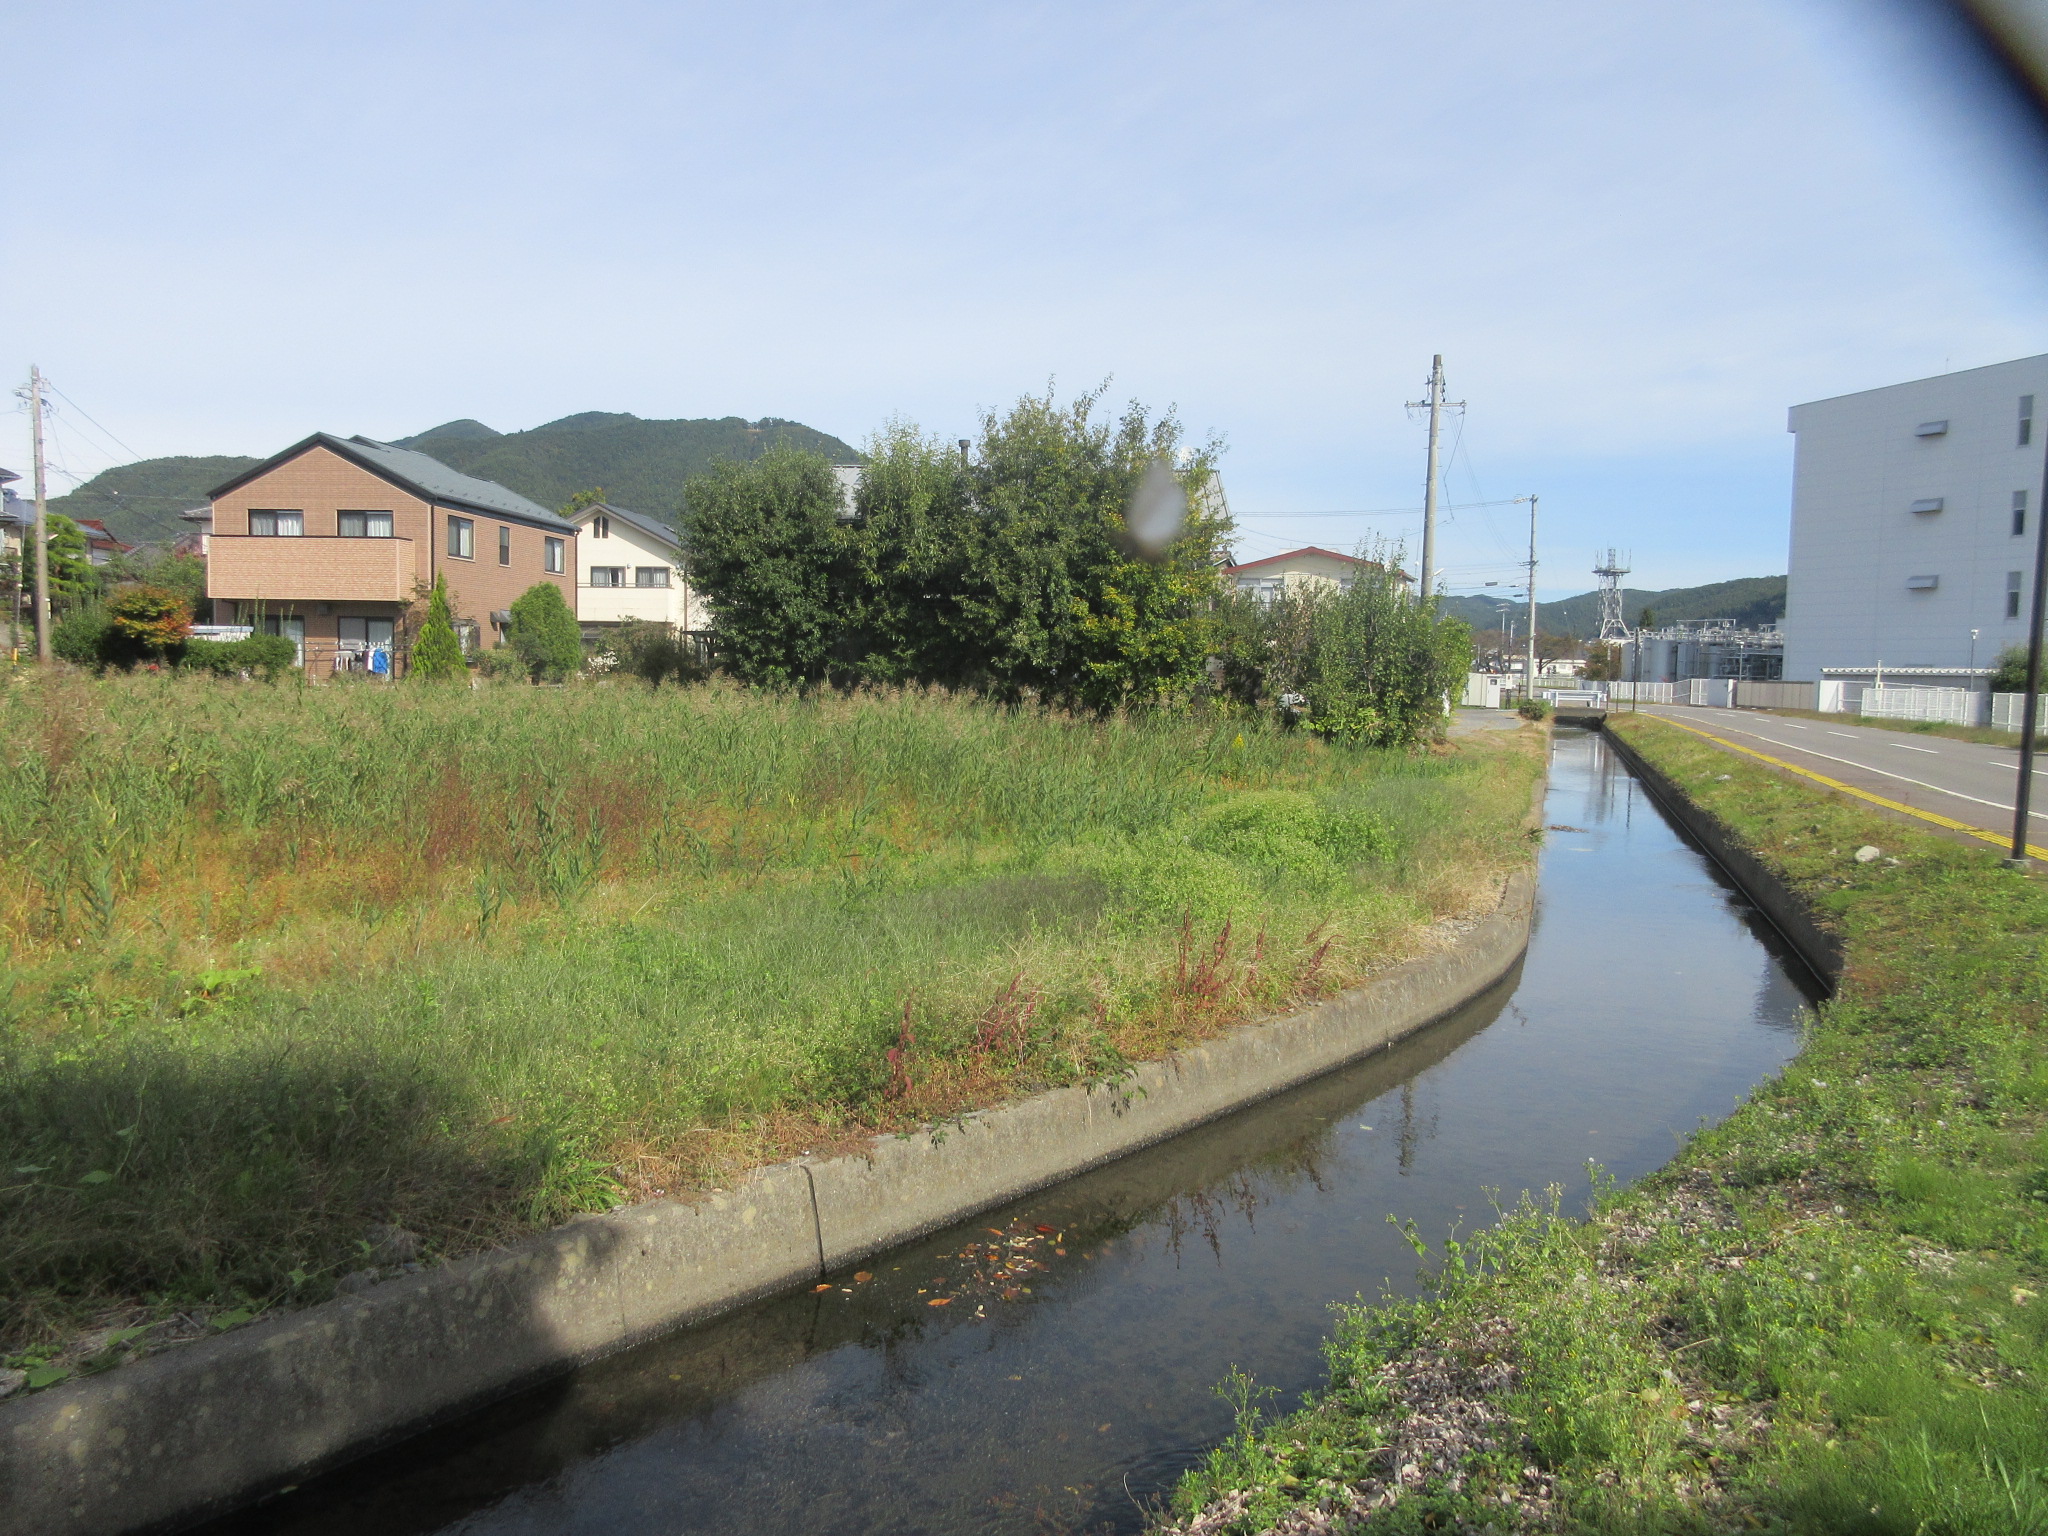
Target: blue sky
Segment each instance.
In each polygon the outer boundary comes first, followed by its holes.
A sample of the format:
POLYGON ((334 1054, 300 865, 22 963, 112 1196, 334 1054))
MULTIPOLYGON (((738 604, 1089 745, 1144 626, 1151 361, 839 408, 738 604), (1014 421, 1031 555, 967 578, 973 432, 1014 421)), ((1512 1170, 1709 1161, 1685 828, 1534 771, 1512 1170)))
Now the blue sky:
MULTIPOLYGON (((1542 494, 1545 596, 1585 589, 1595 546, 1632 550, 1636 585, 1655 587, 1784 570, 1790 403, 2046 350, 2047 272, 1997 153, 1912 62, 1915 39, 1880 9, 1841 0, 1445 3, 584 4, 78 4, 10 7, 0 35, 15 66, 0 322, 19 375, 34 360, 105 432, 59 402, 62 467, 84 475, 135 453, 269 452, 316 428, 396 437, 462 415, 511 431, 577 411, 794 417, 857 442, 893 416, 947 436, 1046 380, 1176 407, 1193 434, 1226 437, 1225 479, 1252 557, 1308 541, 1347 549, 1372 533, 1414 536, 1416 517, 1284 516, 1418 504, 1423 430, 1405 409, 1439 351, 1466 412, 1448 478, 1454 504, 1542 494)), ((1516 578, 1523 507, 1454 511, 1441 559, 1456 587, 1516 578)), ((0 460, 25 470, 26 422, 17 417, 0 460)))

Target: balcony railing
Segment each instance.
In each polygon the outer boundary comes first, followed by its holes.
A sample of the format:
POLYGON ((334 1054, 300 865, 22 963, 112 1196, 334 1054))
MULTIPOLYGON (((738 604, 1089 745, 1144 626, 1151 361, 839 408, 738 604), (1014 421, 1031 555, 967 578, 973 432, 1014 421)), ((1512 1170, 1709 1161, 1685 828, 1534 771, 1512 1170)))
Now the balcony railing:
POLYGON ((284 537, 216 534, 211 536, 207 567, 207 595, 212 598, 277 602, 410 602, 416 575, 413 541, 408 539, 317 536, 284 537))

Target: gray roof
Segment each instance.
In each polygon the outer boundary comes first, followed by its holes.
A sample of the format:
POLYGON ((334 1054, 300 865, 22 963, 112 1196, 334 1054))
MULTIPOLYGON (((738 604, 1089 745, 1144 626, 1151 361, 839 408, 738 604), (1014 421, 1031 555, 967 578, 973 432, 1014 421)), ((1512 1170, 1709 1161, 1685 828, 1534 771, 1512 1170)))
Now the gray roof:
POLYGON ((500 515, 566 533, 575 533, 575 525, 499 484, 462 474, 424 453, 387 444, 360 436, 345 438, 320 431, 211 490, 210 497, 219 497, 316 445, 324 447, 433 503, 500 515))
POLYGON ((580 523, 593 515, 603 513, 619 518, 642 531, 680 549, 680 536, 674 528, 643 514, 610 504, 600 503, 589 506, 577 515, 580 523))

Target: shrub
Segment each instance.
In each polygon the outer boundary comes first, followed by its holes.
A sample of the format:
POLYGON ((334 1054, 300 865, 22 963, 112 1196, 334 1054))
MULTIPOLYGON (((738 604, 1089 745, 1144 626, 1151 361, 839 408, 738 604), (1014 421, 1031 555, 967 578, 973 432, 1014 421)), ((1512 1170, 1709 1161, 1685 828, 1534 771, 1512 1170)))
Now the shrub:
POLYGON ((1999 654, 1990 683, 1991 692, 2018 693, 2026 691, 2028 647, 2020 645, 2006 648, 1999 654))
POLYGON ((57 621, 51 632, 52 650, 57 657, 77 665, 98 668, 104 665, 103 645, 112 628, 111 620, 104 607, 97 603, 87 603, 74 608, 57 621))
POLYGON ((466 675, 467 665, 460 641, 454 629, 444 576, 437 574, 429 596, 427 614, 412 648, 409 675, 429 681, 458 679, 466 675))
POLYGON ((257 634, 241 640, 225 642, 193 638, 186 642, 178 664, 182 670, 205 673, 218 677, 254 677, 270 683, 297 664, 297 647, 288 636, 257 634))
POLYGON ((191 630, 191 609, 183 595, 163 587, 138 583, 117 589, 105 606, 110 628, 102 643, 102 656, 111 663, 129 665, 146 657, 161 660, 185 642, 191 630))
POLYGON ((1541 721, 1551 714, 1551 705, 1546 701, 1539 699, 1527 699, 1518 706, 1518 712, 1522 718, 1532 721, 1541 721))
POLYGON ((535 682, 564 679, 579 670, 583 661, 581 634, 576 620, 555 583, 542 582, 531 587, 512 603, 508 642, 535 682))
POLYGON ((671 626, 630 619, 619 626, 609 639, 606 651, 616 659, 615 664, 620 671, 639 677, 655 686, 667 679, 681 684, 702 681, 709 673, 689 641, 677 635, 671 626))
POLYGON ((505 681, 525 680, 527 673, 526 665, 514 650, 506 646, 501 646, 488 650, 480 651, 474 659, 479 675, 496 680, 505 681))

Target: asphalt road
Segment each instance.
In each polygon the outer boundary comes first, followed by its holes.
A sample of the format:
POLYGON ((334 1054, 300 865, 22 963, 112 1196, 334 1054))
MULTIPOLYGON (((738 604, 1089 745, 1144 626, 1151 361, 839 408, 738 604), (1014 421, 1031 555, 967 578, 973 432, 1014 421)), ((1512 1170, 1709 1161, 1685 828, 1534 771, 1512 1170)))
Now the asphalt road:
MULTIPOLYGON (((1844 720, 1796 720, 1743 710, 1646 705, 1642 712, 1685 721, 1747 747, 1886 798, 2000 834, 2011 834, 2018 768, 2018 749, 1856 725, 1844 720)), ((2030 844, 2041 842, 2048 808, 2048 768, 2036 767, 2030 812, 2030 844)))

